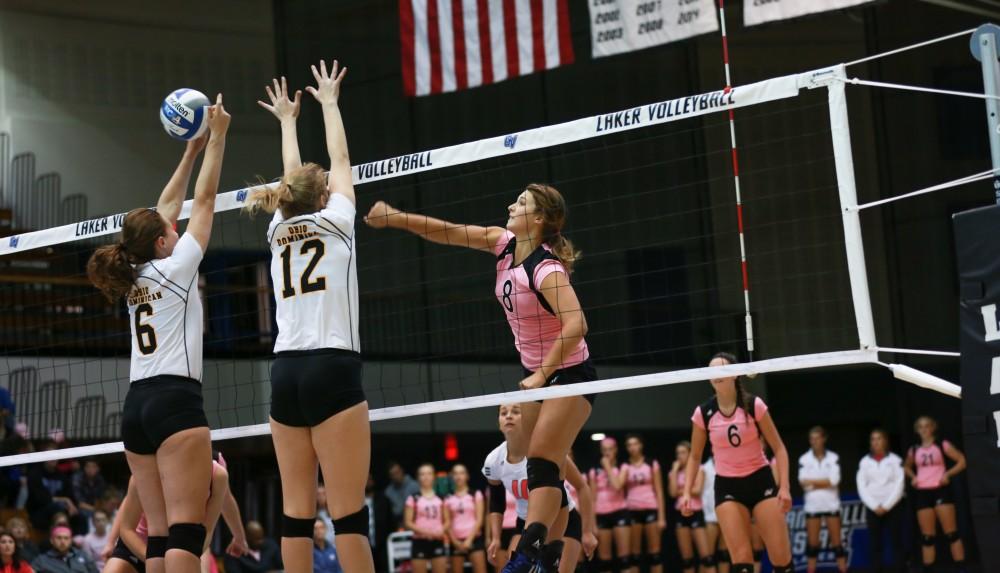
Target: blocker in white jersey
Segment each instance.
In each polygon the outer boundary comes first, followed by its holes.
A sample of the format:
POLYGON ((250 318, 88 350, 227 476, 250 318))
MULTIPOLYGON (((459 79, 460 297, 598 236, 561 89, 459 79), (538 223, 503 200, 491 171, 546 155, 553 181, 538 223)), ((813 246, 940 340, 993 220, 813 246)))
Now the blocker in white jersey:
MULTIPOLYGON (((500 481, 503 485, 504 489, 514 497, 516 514, 520 520, 526 519, 528 510, 528 490, 527 457, 516 463, 512 463, 507 460, 508 456, 507 442, 505 441, 498 446, 487 456, 482 469, 482 473, 487 480, 500 481)), ((564 499, 568 500, 567 511, 573 511, 576 507, 574 500, 566 491, 564 482, 564 499)))
POLYGON ((276 211, 268 229, 268 241, 272 253, 271 272, 277 309, 278 335, 274 349, 276 353, 292 350, 298 351, 328 348, 360 352, 358 325, 358 292, 354 235, 355 205, 342 194, 331 194, 325 208, 314 213, 303 214, 285 219, 280 209, 276 211))
POLYGON ((203 310, 198 290, 198 267, 203 257, 201 246, 190 234, 185 234, 177 242, 172 254, 168 257, 139 264, 135 268, 137 275, 133 287, 126 295, 132 345, 130 375, 131 382, 163 375, 174 375, 201 382, 202 365, 203 310))

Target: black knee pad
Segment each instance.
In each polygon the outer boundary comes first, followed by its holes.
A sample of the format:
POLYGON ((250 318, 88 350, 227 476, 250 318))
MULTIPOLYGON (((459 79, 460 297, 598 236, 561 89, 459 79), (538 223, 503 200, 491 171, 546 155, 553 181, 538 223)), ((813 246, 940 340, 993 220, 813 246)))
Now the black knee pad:
POLYGON ((716 557, 713 555, 707 555, 709 556, 702 557, 700 561, 701 565, 706 568, 711 568, 716 566, 716 557))
POLYGON ((554 487, 564 490, 563 484, 559 477, 560 472, 558 464, 543 458, 532 457, 527 460, 527 466, 528 486, 529 492, 537 488, 548 487, 554 487))
POLYGON ((731 573, 753 573, 754 569, 754 565, 751 563, 732 563, 731 573))
POLYGON ((631 556, 626 555, 624 556, 618 556, 616 559, 619 572, 624 571, 629 568, 630 568, 631 564, 631 556))
POLYGON ((935 545, 935 536, 929 535, 921 535, 921 545, 925 547, 931 547, 935 545))
POLYGON ((843 558, 847 556, 847 553, 845 549, 842 545, 839 545, 831 548, 836 558, 843 558))
POLYGON ((789 564, 781 566, 773 566, 773 573, 795 573, 795 570, 791 562, 789 564))
POLYGON ((682 569, 686 570, 695 568, 697 564, 697 560, 694 558, 690 558, 688 559, 684 559, 681 561, 682 569))
POLYGON ((657 566, 662 565, 663 561, 661 552, 658 551, 653 553, 649 554, 649 562, 650 566, 657 566))
POLYGON ((820 552, 820 546, 807 545, 805 555, 809 558, 817 558, 820 552))
POLYGON ((763 550, 754 550, 752 554, 753 559, 755 563, 757 563, 761 562, 763 558, 764 552, 763 550))
POLYGON ((731 563, 731 556, 728 550, 721 549, 716 552, 716 562, 720 564, 723 563, 731 563))
POLYGON ((543 571, 558 571, 559 563, 564 546, 564 542, 560 540, 556 540, 545 545, 541 550, 538 561, 541 566, 543 571))
POLYGON ((204 525, 193 523, 177 523, 169 526, 169 532, 167 540, 167 550, 175 549, 186 551, 200 558, 205 542, 207 531, 204 525))
POLYGON ((298 538, 307 537, 311 539, 313 535, 315 521, 315 517, 311 518, 297 518, 286 515, 283 515, 282 522, 282 537, 291 538, 298 538))
POLYGON ((340 518, 332 520, 334 531, 336 536, 347 534, 354 534, 361 535, 367 538, 369 534, 369 509, 367 505, 363 505, 358 511, 340 518))
POLYGON ((949 543, 953 543, 961 540, 958 530, 949 533, 945 533, 945 537, 949 543))
POLYGON ((167 550, 167 546, 168 538, 165 536, 149 536, 147 542, 146 559, 160 558, 164 558, 167 550))
POLYGON ((537 559, 545 543, 549 529, 543 524, 539 522, 534 522, 527 525, 524 529, 516 549, 517 553, 524 555, 533 560, 537 559))

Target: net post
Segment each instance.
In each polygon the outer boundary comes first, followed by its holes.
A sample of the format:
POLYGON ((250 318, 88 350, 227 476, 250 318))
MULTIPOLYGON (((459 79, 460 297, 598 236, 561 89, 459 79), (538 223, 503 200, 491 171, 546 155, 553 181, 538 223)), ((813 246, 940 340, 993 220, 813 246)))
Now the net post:
POLYGON ((980 62, 983 76, 984 92, 988 97, 986 101, 988 137, 989 138, 994 179, 993 183, 996 203, 1000 204, 1000 102, 997 98, 1000 94, 1000 63, 998 63, 998 52, 997 43, 1000 38, 1000 27, 993 24, 984 24, 975 31, 972 37, 970 48, 974 57, 980 62))
POLYGON ((830 80, 827 84, 831 134, 845 240, 845 245, 853 302, 860 345, 862 349, 877 348, 860 220, 860 215, 857 209, 857 197, 846 96, 846 73, 844 64, 830 69, 830 80))

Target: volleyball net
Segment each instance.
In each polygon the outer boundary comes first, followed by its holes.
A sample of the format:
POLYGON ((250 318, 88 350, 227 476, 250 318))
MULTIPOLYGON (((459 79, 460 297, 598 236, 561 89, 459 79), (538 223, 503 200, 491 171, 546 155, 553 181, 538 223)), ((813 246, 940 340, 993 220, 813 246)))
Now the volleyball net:
MULTIPOLYGON (((854 181, 844 65, 716 91, 671 99, 567 122, 354 166, 359 215, 356 227, 364 381, 374 421, 489 406, 506 402, 678 384, 720 376, 879 363, 854 181), (496 262, 487 254, 432 244, 401 231, 368 229, 360 219, 375 201, 460 223, 502 226, 508 206, 529 182, 547 182, 561 191, 570 205, 566 233, 585 254, 572 278, 589 324, 588 343, 602 379, 591 383, 513 392, 523 376, 506 320, 493 295, 496 262), (752 361, 723 367, 703 367, 719 349, 749 355, 752 361), (741 166, 735 174, 728 111, 735 108, 741 166), (733 191, 736 174, 742 190, 742 212, 733 191)), ((130 330, 123 303, 109 303, 86 281, 85 262, 96 247, 116 240, 123 213, 1 239, 0 246, 0 349, 0 385, 10 388, 19 419, 33 438, 57 428, 90 445, 0 458, 0 466, 122 451, 118 438, 121 406, 128 388, 130 330)), ((267 434, 269 368, 276 331, 264 218, 252 219, 241 212, 247 189, 219 194, 212 240, 199 272, 205 314, 203 394, 215 440, 267 434)), ((897 377, 954 394, 945 382, 899 366, 897 377)))

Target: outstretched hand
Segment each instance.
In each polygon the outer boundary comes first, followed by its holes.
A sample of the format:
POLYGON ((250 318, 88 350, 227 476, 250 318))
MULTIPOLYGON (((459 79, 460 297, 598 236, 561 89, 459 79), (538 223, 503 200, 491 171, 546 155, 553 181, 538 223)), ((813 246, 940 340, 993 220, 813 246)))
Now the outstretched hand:
POLYGON ((339 99, 341 83, 347 72, 347 67, 340 68, 337 60, 333 61, 331 69, 328 74, 325 61, 321 60, 319 68, 314 65, 310 66, 317 83, 317 87, 307 86, 306 89, 317 101, 323 105, 331 104, 336 105, 339 99))
POLYGON ((223 96, 219 92, 215 105, 208 107, 208 124, 212 137, 224 137, 230 125, 231 117, 229 113, 224 109, 223 102, 223 96))
POLYGON ((273 79, 273 91, 271 86, 264 87, 271 104, 258 100, 258 105, 271 113, 280 120, 291 119, 293 120, 298 117, 300 111, 301 97, 301 90, 296 90, 293 99, 289 98, 286 78, 282 76, 279 83, 279 79, 273 79))

